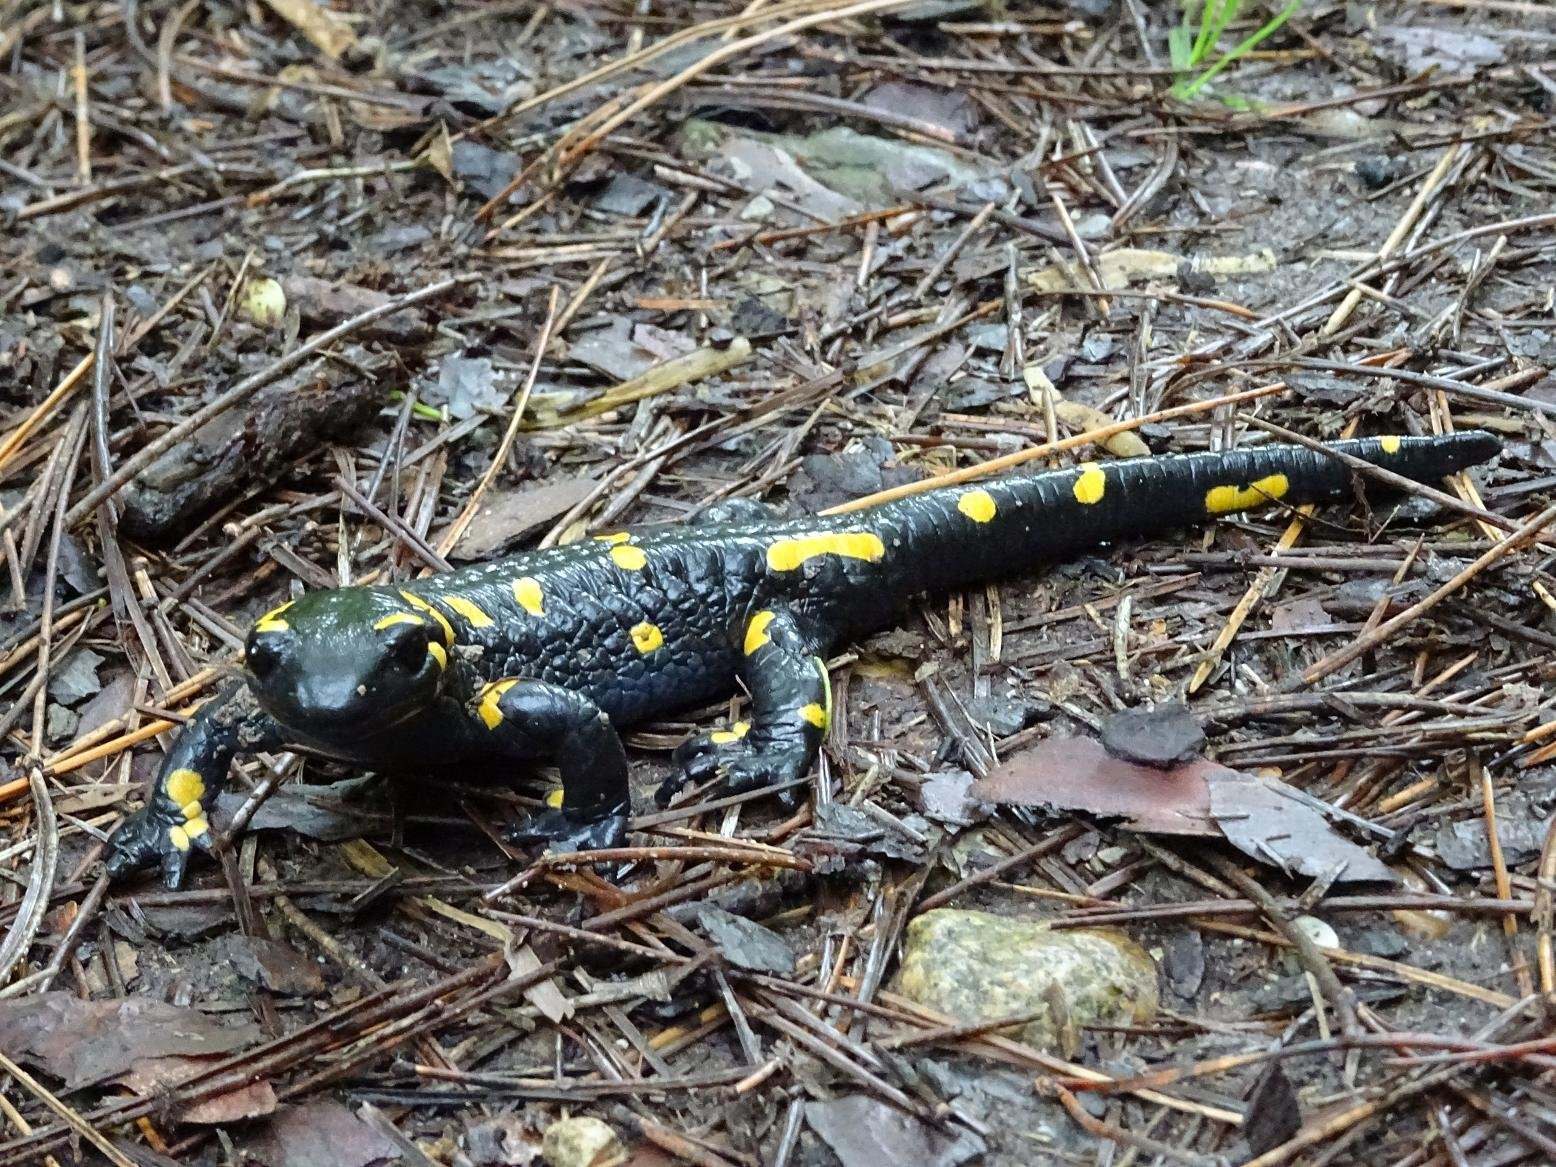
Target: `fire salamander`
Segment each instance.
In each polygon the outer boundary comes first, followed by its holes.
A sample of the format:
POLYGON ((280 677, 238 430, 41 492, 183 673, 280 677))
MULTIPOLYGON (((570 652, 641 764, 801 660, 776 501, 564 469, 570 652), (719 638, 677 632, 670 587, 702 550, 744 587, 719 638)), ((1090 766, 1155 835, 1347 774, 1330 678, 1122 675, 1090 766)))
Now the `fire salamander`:
MULTIPOLYGON (((247 636, 244 676, 198 710, 166 757, 151 798, 111 839, 110 874, 158 863, 169 886, 179 885, 191 850, 212 844, 211 811, 235 753, 289 746, 385 771, 482 764, 513 772, 538 760, 555 762, 561 777, 559 797, 522 827, 519 838, 568 850, 619 845, 630 811, 628 765, 618 727, 729 696, 739 681, 750 694, 750 720, 698 734, 676 749, 677 774, 660 791, 661 803, 683 782, 714 780, 733 793, 791 782, 810 767, 833 715, 825 659, 838 642, 884 625, 907 598, 1005 577, 1106 542, 1265 506, 1343 499, 1357 482, 1343 462, 1305 447, 1279 447, 1118 461, 942 488, 839 516, 778 519, 760 503, 726 504, 694 526, 604 536, 399 584, 348 587, 305 594, 261 616, 247 636)), ((1384 437, 1337 442, 1336 449, 1420 481, 1435 480, 1493 456, 1497 439, 1479 432, 1429 438, 1384 437)))

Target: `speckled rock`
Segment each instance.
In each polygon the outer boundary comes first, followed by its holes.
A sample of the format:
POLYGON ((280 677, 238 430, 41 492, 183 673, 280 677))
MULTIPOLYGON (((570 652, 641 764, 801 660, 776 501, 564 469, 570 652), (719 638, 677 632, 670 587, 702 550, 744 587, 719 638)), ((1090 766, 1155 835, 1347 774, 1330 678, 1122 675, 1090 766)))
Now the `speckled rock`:
POLYGON ((611 1127, 599 1119, 587 1116, 575 1116, 558 1121, 545 1130, 542 1145, 542 1155, 549 1167, 617 1167, 628 1160, 626 1150, 611 1127))
POLYGON ((1090 1024, 1145 1024, 1154 1016, 1158 1002, 1156 967, 1148 954, 1128 937, 1112 929, 1051 931, 1046 925, 975 911, 936 909, 917 917, 907 927, 903 960, 897 982, 898 992, 965 1025, 1028 1013, 1042 1014, 1021 1027, 1020 1039, 1039 1048, 1073 1053, 1081 1027, 1090 1024))

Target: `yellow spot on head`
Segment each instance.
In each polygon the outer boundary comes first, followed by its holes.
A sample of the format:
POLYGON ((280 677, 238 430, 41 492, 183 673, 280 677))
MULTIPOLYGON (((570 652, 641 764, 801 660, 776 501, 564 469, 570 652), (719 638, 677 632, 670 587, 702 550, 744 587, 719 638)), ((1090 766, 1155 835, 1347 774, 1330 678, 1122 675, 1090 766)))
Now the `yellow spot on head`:
POLYGON ((547 792, 544 797, 544 801, 547 806, 558 810, 563 804, 565 797, 565 792, 563 788, 558 787, 547 792))
POLYGON ((510 678, 488 684, 482 689, 478 704, 478 713, 486 727, 490 730, 494 729, 503 721, 503 715, 499 706, 502 696, 519 681, 515 679, 510 678))
POLYGON ((425 625, 426 621, 422 617, 412 613, 398 612, 384 616, 373 624, 374 630, 381 630, 401 624, 425 625))
POLYGON ((632 628, 630 634, 634 645, 640 653, 647 654, 652 653, 664 645, 664 637, 662 631, 658 626, 650 622, 641 622, 632 628))
POLYGON ((613 533, 600 534, 593 536, 595 540, 610 544, 621 544, 629 541, 631 537, 629 533, 625 532, 617 532, 613 533))
POLYGON ((452 645, 455 639, 453 627, 444 616, 426 600, 414 594, 402 589, 399 594, 410 604, 431 616, 441 627, 446 645, 452 645))
POLYGON ((1096 462, 1084 462, 1079 467, 1079 471, 1072 488, 1075 499, 1083 505, 1094 505, 1104 497, 1106 487, 1106 473, 1096 462))
POLYGON ((447 654, 444 646, 434 641, 429 641, 427 647, 427 651, 435 660, 441 669, 446 669, 447 663, 447 654))
POLYGON ((524 576, 513 583, 513 592, 515 600, 525 611, 535 616, 542 616, 544 613, 542 588, 538 581, 529 576, 524 576))
POLYGON ((201 815, 190 819, 183 824, 183 829, 190 839, 198 838, 206 834, 209 829, 209 821, 201 815))
POLYGON ((451 595, 441 597, 443 603, 476 629, 491 626, 494 622, 490 616, 474 602, 462 596, 451 595))
POLYGON ((743 739, 750 730, 750 723, 746 721, 738 721, 727 730, 713 731, 709 736, 710 741, 717 745, 726 745, 743 739))
POLYGON ((1289 489, 1289 480, 1284 473, 1276 473, 1259 479, 1246 486, 1225 485, 1212 488, 1207 493, 1205 503, 1207 511, 1212 514, 1223 514, 1246 510, 1283 497, 1289 489))
POLYGON ((747 625, 743 645, 744 654, 750 656, 771 641, 768 628, 777 615, 774 611, 764 610, 756 613, 747 625))
POLYGON ((206 792, 202 776, 192 769, 180 768, 174 770, 167 778, 164 788, 169 799, 180 806, 201 800, 206 792))
POLYGON ((965 492, 958 497, 957 508, 960 513, 977 523, 986 523, 992 520, 997 512, 997 507, 992 496, 986 490, 978 489, 965 492))
POLYGON ((828 714, 821 704, 810 703, 801 707, 799 713, 802 720, 819 729, 824 730, 828 727, 828 714))
POLYGON ((780 540, 771 545, 766 553, 770 570, 781 572, 795 570, 810 559, 827 555, 877 562, 883 558, 885 549, 881 539, 872 532, 855 531, 812 535, 780 540))
POLYGON ((1393 455, 1399 452, 1401 445, 1401 438, 1396 435, 1387 435, 1381 437, 1379 441, 1382 451, 1386 454, 1393 455))
POLYGON ((175 825, 169 828, 168 835, 169 840, 175 849, 179 851, 187 851, 190 846, 190 837, 184 827, 175 825))
POLYGON ((279 618, 281 614, 292 606, 295 601, 289 601, 280 605, 261 616, 252 629, 257 632, 278 632, 288 630, 289 624, 284 620, 279 618))
POLYGON ((641 570, 646 564, 646 555, 642 549, 630 544, 620 543, 611 547, 610 556, 613 562, 619 567, 626 570, 635 571, 641 570))

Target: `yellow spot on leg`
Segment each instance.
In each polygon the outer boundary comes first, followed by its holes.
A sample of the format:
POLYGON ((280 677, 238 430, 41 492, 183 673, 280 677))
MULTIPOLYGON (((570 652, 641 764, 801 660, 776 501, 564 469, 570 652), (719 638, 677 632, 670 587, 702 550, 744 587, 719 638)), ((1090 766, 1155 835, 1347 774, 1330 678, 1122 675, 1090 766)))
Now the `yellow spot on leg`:
POLYGON ((209 830, 209 824, 207 819, 202 815, 187 820, 183 825, 183 829, 190 839, 196 839, 206 834, 209 830))
POLYGON ((193 770, 185 768, 174 769, 167 779, 164 788, 169 799, 181 806, 201 800, 205 793, 205 786, 202 776, 193 770))
POLYGON ((181 826, 174 826, 169 828, 168 837, 173 847, 179 851, 187 851, 190 846, 190 837, 185 828, 181 826))
POLYGON ((451 595, 441 597, 443 603, 465 620, 474 628, 490 627, 494 622, 490 616, 474 602, 462 596, 451 595))
POLYGON ((1205 501, 1206 510, 1212 514, 1224 514, 1246 510, 1283 497, 1289 489, 1289 480, 1285 474, 1277 473, 1259 479, 1246 486, 1225 485, 1212 488, 1207 493, 1205 501))
POLYGON ((873 532, 856 531, 812 535, 780 540, 770 546, 766 555, 770 570, 781 572, 795 570, 810 559, 827 555, 877 562, 883 558, 885 550, 882 540, 873 532))
POLYGON ((200 801, 196 800, 185 803, 180 809, 180 813, 186 820, 201 818, 204 814, 202 805, 200 801))
POLYGON ((447 663, 447 654, 444 646, 433 641, 429 641, 427 648, 427 653, 433 657, 441 669, 446 669, 447 663))
POLYGON ((565 798, 565 792, 563 788, 558 787, 547 792, 544 797, 544 801, 547 806, 556 809, 561 809, 565 798))
POLYGON ((524 576, 513 583, 513 593, 516 601, 525 611, 535 616, 543 616, 544 612, 542 588, 538 581, 529 576, 524 576))
POLYGON ((1401 438, 1396 435, 1387 435, 1380 437, 1379 442, 1382 450, 1385 454, 1392 455, 1399 453, 1401 445, 1401 438))
POLYGON ((800 718, 817 729, 825 730, 828 725, 828 714, 821 704, 810 703, 801 707, 799 711, 800 718))
POLYGON ((1096 462, 1086 462, 1081 464, 1072 488, 1075 499, 1083 505, 1094 505, 1104 497, 1106 488, 1106 473, 1096 462))
POLYGON ((755 614, 747 625, 743 645, 744 654, 748 656, 753 654, 771 641, 768 631, 769 626, 776 617, 776 612, 764 610, 755 614))
POLYGON ((377 621, 373 626, 375 630, 381 630, 401 624, 425 625, 426 621, 420 616, 412 613, 396 612, 385 616, 377 621))
POLYGON ((593 536, 594 540, 610 544, 619 544, 628 542, 631 537, 629 533, 625 532, 616 532, 612 533, 600 534, 593 536))
POLYGON ((619 567, 625 570, 636 571, 642 570, 646 563, 646 555, 642 549, 630 544, 622 543, 611 547, 609 554, 613 562, 619 567))
POLYGON ((399 594, 410 604, 431 616, 440 626, 444 637, 445 645, 452 645, 455 638, 454 631, 447 618, 427 601, 416 595, 402 589, 399 594))
POLYGON ((291 607, 295 601, 289 601, 280 605, 261 616, 252 629, 257 632, 278 632, 288 630, 289 626, 288 622, 280 618, 281 614, 291 607))
POLYGON ((743 739, 749 731, 751 723, 744 721, 738 721, 732 725, 730 729, 726 730, 713 731, 709 736, 709 740, 716 745, 727 745, 743 739))
POLYGON ((650 622, 641 622, 633 627, 630 634, 634 645, 640 653, 647 654, 652 653, 664 645, 664 637, 662 631, 658 626, 650 622))
POLYGON ((488 684, 482 689, 478 703, 478 713, 486 727, 490 730, 495 729, 503 721, 503 715, 499 706, 503 695, 511 688, 519 682, 515 679, 510 678, 488 684))
POLYGON ((973 521, 981 524, 991 521, 997 513, 997 506, 992 496, 985 490, 979 489, 965 492, 958 497, 957 508, 959 512, 973 521))

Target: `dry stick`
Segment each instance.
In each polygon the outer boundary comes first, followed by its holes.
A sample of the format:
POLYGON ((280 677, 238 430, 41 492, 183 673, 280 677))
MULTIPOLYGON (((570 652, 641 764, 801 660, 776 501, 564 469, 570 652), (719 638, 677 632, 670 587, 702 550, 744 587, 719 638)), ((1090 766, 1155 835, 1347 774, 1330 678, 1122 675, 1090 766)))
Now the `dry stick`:
POLYGON ((0 1053, 0 1067, 64 1121, 75 1132, 95 1147, 116 1167, 137 1167, 134 1162, 128 1158, 104 1136, 89 1124, 77 1113, 3 1053, 0 1053))
POLYGON ((180 441, 213 419, 226 413, 265 386, 296 368, 328 346, 381 318, 436 297, 463 283, 472 282, 474 276, 458 276, 440 281, 394 299, 350 318, 333 328, 321 333, 266 368, 245 379, 210 403, 141 448, 72 508, 66 517, 66 525, 71 526, 92 514, 98 505, 118 492, 140 472, 180 441))
POLYGON ((9 462, 17 449, 82 380, 94 364, 96 354, 90 353, 78 362, 56 387, 0 444, 0 471, 9 462))
POLYGON ((1335 653, 1318 661, 1299 676, 1282 684, 1281 691, 1287 691, 1315 683, 1384 643, 1396 632, 1414 621, 1463 587, 1490 566, 1536 539, 1556 518, 1556 504, 1552 504, 1516 530, 1504 541, 1495 545, 1429 595, 1335 653))
POLYGON ((978 479, 1056 453, 1091 444, 1100 444, 1119 434, 1151 424, 1208 411, 1281 392, 1287 388, 1284 381, 1203 401, 1173 407, 1036 446, 958 470, 878 492, 824 510, 819 514, 826 516, 852 512, 944 487, 978 479))

